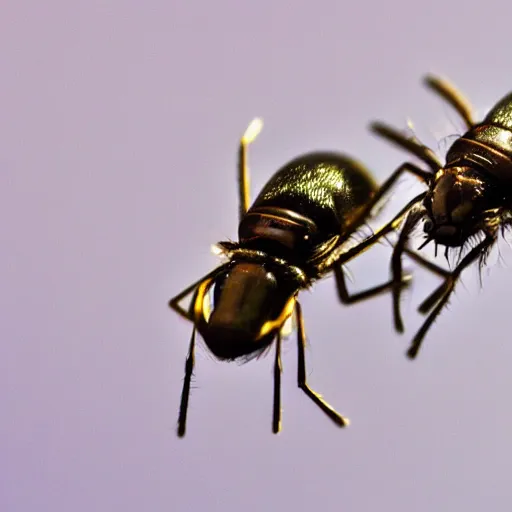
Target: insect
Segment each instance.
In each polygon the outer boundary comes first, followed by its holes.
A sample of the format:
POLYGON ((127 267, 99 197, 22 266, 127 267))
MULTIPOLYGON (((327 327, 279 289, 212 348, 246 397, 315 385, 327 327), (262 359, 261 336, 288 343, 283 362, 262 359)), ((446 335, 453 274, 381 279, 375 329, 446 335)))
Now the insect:
POLYGON ((416 357, 425 335, 448 301, 463 270, 478 260, 481 269, 500 232, 512 224, 512 93, 508 94, 495 105, 481 122, 475 122, 470 104, 456 88, 445 80, 438 77, 427 75, 424 80, 425 85, 438 94, 459 113, 467 128, 467 132, 455 140, 447 152, 445 165, 441 164, 433 152, 414 137, 408 138, 395 129, 381 122, 371 123, 371 131, 418 157, 430 168, 428 172, 409 162, 402 164, 397 171, 410 171, 418 177, 428 186, 428 190, 416 197, 405 219, 392 255, 393 295, 393 312, 395 327, 399 332, 403 332, 403 324, 400 311, 400 277, 402 270, 402 255, 405 251, 416 262, 443 278, 442 284, 420 304, 418 310, 428 316, 413 339, 407 354, 411 359, 416 357), (460 249, 459 262, 451 272, 435 265, 407 247, 408 240, 413 230, 422 220, 425 239, 419 250, 430 242, 441 245, 445 246, 445 258, 450 250, 460 249), (478 241, 462 258, 465 246, 474 239, 478 241))
MULTIPOLYGON (((210 351, 220 360, 243 362, 262 353, 276 340, 272 429, 274 433, 279 433, 281 421, 280 380, 281 370, 281 332, 286 321, 294 312, 297 326, 298 356, 298 386, 341 428, 349 421, 336 411, 317 393, 309 387, 306 377, 305 354, 306 337, 301 307, 297 299, 298 292, 311 286, 313 282, 332 270, 335 275, 339 297, 342 303, 351 304, 391 289, 391 281, 356 294, 350 294, 346 286, 342 265, 364 251, 394 229, 394 224, 389 223, 357 245, 347 249, 346 242, 368 219, 372 209, 393 184, 398 175, 393 175, 379 188, 364 167, 346 156, 329 152, 311 152, 293 159, 275 173, 249 209, 249 175, 246 150, 262 128, 262 121, 256 118, 248 127, 240 142, 238 155, 239 215, 238 242, 221 242, 217 245, 227 258, 226 262, 188 287, 170 301, 168 305, 180 315, 194 324, 186 362, 177 431, 180 437, 185 435, 191 379, 194 368, 195 334, 199 332, 210 351), (192 295, 190 306, 187 310, 179 304, 187 295, 192 295)), ((407 275, 401 282, 406 287, 408 280, 407 275)))

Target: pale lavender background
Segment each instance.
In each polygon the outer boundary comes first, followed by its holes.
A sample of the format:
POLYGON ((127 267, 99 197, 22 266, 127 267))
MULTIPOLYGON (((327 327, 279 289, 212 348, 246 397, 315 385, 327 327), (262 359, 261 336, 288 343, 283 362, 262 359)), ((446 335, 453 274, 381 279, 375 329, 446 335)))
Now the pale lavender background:
MULTIPOLYGON (((402 339, 392 332, 389 297, 349 308, 338 305, 330 278, 302 297, 311 348, 308 357, 311 384, 353 421, 349 430, 338 431, 296 387, 296 351, 294 337, 284 346, 283 433, 270 434, 272 357, 243 366, 216 363, 200 348, 186 440, 177 440, 174 432, 190 326, 167 309, 167 299, 216 265, 209 244, 236 235, 235 151, 238 138, 253 115, 263 116, 266 127, 251 151, 252 191, 257 191, 276 168, 298 153, 314 149, 339 149, 364 159, 381 181, 405 156, 368 135, 365 125, 376 116, 404 127, 409 116, 429 145, 461 129, 457 117, 421 87, 420 78, 427 70, 449 75, 483 111, 512 87, 510 1, 482 3, 438 1, 423 2, 264 1, 24 1, 3 0, 0 17, 0 511, 238 511, 293 510, 398 511, 509 510, 512 496, 512 355, 510 307, 512 276, 503 263, 495 266, 481 294, 474 269, 467 272, 449 311, 436 323, 417 362, 407 362, 403 353, 420 320, 413 308, 439 281, 418 270, 415 288, 404 300, 408 332, 402 339)), ((388 277, 388 250, 372 252, 351 266, 358 289, 388 277)), ((511 262, 512 252, 502 243, 504 260, 511 262)), ((408 184, 397 204, 414 190, 408 184)))

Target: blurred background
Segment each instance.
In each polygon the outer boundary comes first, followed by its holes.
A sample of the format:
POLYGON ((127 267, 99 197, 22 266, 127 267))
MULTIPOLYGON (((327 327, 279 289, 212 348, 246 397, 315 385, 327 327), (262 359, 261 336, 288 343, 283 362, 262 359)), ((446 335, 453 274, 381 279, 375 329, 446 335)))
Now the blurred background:
MULTIPOLYGON (((480 116, 512 88, 510 65, 510 2, 480 4, 448 0, 367 2, 262 0, 258 2, 173 0, 68 2, 63 0, 39 2, 3 0, 0 27, 0 508, 4 512, 59 511, 354 511, 507 510, 511 498, 512 444, 510 312, 512 251, 504 241, 492 255, 481 288, 475 266, 465 272, 449 307, 434 325, 416 362, 405 359, 405 350, 421 322, 416 306, 440 281, 407 261, 416 281, 402 299, 407 332, 399 337, 392 329, 390 296, 348 307, 338 304, 332 277, 301 295, 308 338, 307 366, 310 385, 352 421, 350 428, 338 430, 296 386, 297 350, 294 336, 283 343, 283 430, 279 436, 271 435, 272 356, 241 365, 216 362, 200 344, 190 405, 187 438, 178 440, 175 428, 191 326, 167 308, 167 300, 217 265, 210 244, 237 236, 236 154, 238 139, 253 116, 263 117, 265 128, 250 150, 253 197, 277 168, 299 153, 320 149, 338 150, 361 159, 381 183, 407 156, 369 134, 368 122, 379 118, 405 129, 410 118, 419 137, 443 156, 451 140, 464 129, 458 116, 420 84, 426 71, 448 77, 468 95, 480 116)), ((350 264, 354 291, 389 279, 389 247, 382 245, 350 264)), ((414 179, 403 179, 389 207, 392 214, 421 188, 414 179)))

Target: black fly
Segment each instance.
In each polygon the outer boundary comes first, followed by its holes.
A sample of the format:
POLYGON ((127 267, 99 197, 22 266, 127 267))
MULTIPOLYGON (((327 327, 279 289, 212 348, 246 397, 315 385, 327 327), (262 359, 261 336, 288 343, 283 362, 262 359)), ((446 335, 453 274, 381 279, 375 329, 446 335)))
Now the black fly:
POLYGON ((424 314, 431 312, 415 336, 407 353, 410 358, 415 358, 428 330, 447 302, 463 270, 476 261, 482 266, 499 233, 511 224, 512 214, 512 92, 505 96, 492 108, 482 122, 475 122, 469 103, 450 83, 437 77, 427 76, 424 83, 443 98, 460 114, 467 128, 467 132, 455 140, 447 152, 445 166, 441 164, 431 150, 414 138, 408 138, 388 125, 378 122, 371 124, 372 131, 421 159, 431 169, 427 172, 408 162, 403 164, 397 171, 411 171, 428 186, 428 190, 415 198, 404 223, 392 256, 394 322, 397 330, 403 333, 403 325, 400 312, 401 259, 403 251, 426 268, 444 278, 443 282, 419 307, 419 311, 424 314), (446 246, 445 256, 450 248, 464 248, 468 242, 476 237, 480 241, 460 259, 453 271, 449 272, 435 265, 407 247, 408 239, 415 226, 422 220, 426 240, 419 249, 431 242, 446 246))

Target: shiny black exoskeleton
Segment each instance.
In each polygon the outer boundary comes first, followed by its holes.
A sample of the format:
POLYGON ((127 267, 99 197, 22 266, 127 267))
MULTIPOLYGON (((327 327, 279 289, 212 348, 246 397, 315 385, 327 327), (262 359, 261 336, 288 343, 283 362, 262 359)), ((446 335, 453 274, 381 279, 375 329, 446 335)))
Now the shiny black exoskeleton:
POLYGON ((425 80, 426 85, 443 97, 463 118, 468 131, 453 142, 447 153, 445 166, 440 163, 431 150, 414 138, 408 138, 392 128, 382 123, 373 123, 371 127, 374 132, 415 155, 429 166, 430 171, 424 171, 408 161, 395 172, 411 171, 428 185, 428 191, 416 197, 406 218, 392 256, 392 272, 396 284, 393 295, 395 326, 402 333, 403 327, 399 307, 400 296, 401 256, 404 251, 417 262, 444 278, 444 282, 420 305, 419 311, 424 314, 431 312, 413 340, 408 352, 410 358, 416 357, 424 336, 447 302, 463 270, 478 259, 482 266, 499 233, 512 223, 512 93, 508 94, 493 107, 481 123, 475 122, 469 104, 453 86, 443 79, 427 76, 425 80), (464 248, 467 242, 476 237, 480 240, 458 263, 454 270, 449 272, 435 265, 407 248, 408 239, 412 231, 422 219, 426 239, 420 249, 430 242, 446 246, 445 256, 450 248, 464 248))
POLYGON ((277 338, 275 363, 273 430, 276 434, 280 428, 280 412, 281 332, 286 321, 296 312, 299 354, 298 369, 298 385, 337 425, 344 426, 348 422, 307 385, 304 353, 306 341, 301 310, 297 297, 297 293, 332 270, 335 274, 339 297, 343 303, 353 303, 391 289, 391 282, 351 296, 346 287, 342 265, 372 245, 396 226, 391 223, 349 250, 346 242, 369 218, 373 208, 399 176, 395 173, 379 189, 370 175, 360 164, 351 159, 336 153, 318 152, 303 155, 284 165, 269 181, 249 209, 247 147, 261 129, 261 121, 255 120, 248 128, 240 143, 238 167, 240 206, 239 242, 221 242, 217 245, 229 260, 170 300, 170 307, 194 324, 187 361, 178 424, 178 436, 184 436, 191 378, 194 364, 195 334, 196 328, 212 353, 220 360, 245 360, 262 353, 277 338), (194 294, 189 309, 183 308, 178 304, 189 294, 194 294))

